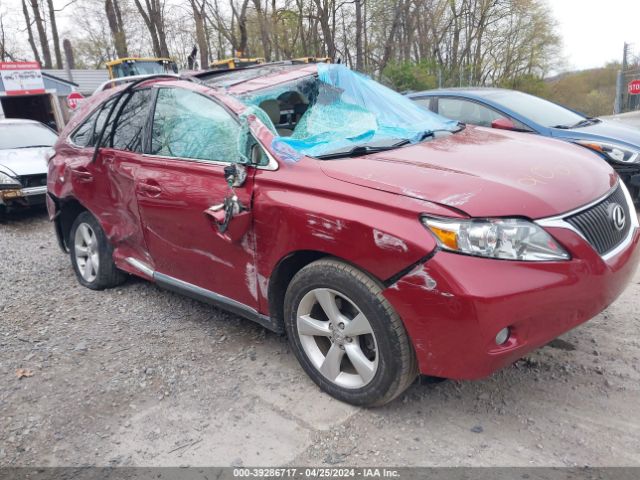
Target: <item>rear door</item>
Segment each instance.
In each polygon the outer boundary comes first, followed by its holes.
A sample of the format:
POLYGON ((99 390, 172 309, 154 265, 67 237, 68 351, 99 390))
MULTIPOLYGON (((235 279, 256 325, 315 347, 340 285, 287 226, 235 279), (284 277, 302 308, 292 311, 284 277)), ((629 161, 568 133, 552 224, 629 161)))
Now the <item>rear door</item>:
POLYGON ((74 196, 97 217, 114 248, 114 258, 119 265, 128 257, 150 261, 146 251, 135 195, 133 179, 134 173, 139 164, 150 104, 150 89, 144 89, 135 91, 120 98, 110 118, 109 125, 104 125, 118 96, 113 96, 94 111, 71 135, 69 145, 65 146, 64 157, 69 159, 67 173, 73 185, 74 196), (105 132, 95 162, 93 158, 96 144, 103 128, 105 132))
MULTIPOLYGON (((137 172, 136 181, 137 198, 146 242, 157 272, 233 299, 257 309, 257 287, 251 226, 244 237, 231 241, 220 236, 213 218, 205 212, 231 194, 224 175, 224 167, 240 161, 238 146, 241 130, 236 118, 212 98, 192 90, 161 86, 157 90, 148 152, 143 158, 143 167, 137 172)), ((235 188, 238 199, 250 211, 253 187, 252 169, 243 186, 235 188)))
POLYGON ((136 172, 140 168, 150 112, 152 91, 148 88, 143 88, 125 95, 119 100, 106 126, 109 108, 105 109, 97 118, 95 131, 97 137, 103 125, 105 129, 95 166, 100 169, 100 176, 106 179, 108 188, 103 203, 105 211, 102 215, 102 220, 111 230, 112 243, 116 248, 116 260, 122 261, 130 257, 149 263, 150 259, 144 240, 136 196, 135 181, 136 172))

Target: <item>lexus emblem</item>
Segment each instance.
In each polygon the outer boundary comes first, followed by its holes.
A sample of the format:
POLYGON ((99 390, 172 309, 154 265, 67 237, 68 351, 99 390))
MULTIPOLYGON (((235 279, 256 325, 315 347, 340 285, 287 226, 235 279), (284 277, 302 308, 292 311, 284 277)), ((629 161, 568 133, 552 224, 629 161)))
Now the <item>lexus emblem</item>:
POLYGON ((624 229, 626 222, 626 218, 625 213, 623 209, 619 204, 615 203, 610 205, 609 210, 609 214, 614 227, 617 231, 621 231, 624 229))

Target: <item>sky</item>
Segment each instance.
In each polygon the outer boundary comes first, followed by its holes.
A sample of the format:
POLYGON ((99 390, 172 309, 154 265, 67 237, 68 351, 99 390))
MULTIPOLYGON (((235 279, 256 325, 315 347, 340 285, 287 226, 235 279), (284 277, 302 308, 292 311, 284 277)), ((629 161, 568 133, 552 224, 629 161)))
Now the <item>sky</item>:
POLYGON ((547 0, 553 14, 559 25, 558 31, 563 39, 563 50, 566 62, 565 70, 583 69, 601 66, 609 61, 615 60, 622 61, 622 55, 624 42, 632 43, 632 50, 636 55, 640 54, 640 1, 636 0, 547 0))

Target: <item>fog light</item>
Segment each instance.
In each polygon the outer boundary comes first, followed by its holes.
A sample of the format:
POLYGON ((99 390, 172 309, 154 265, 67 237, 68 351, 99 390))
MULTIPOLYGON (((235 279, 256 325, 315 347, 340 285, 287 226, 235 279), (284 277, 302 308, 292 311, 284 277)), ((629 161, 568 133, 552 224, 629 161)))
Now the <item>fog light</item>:
POLYGON ((507 327, 499 331, 495 338, 495 341, 497 345, 501 345, 505 344, 508 340, 510 335, 510 329, 507 327))

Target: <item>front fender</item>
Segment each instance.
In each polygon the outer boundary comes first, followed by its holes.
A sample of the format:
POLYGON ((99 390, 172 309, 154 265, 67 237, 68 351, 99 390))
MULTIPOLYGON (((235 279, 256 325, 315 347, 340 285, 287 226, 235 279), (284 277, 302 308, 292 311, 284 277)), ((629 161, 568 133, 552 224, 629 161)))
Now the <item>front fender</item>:
MULTIPOLYGON (((303 161, 293 166, 282 168, 275 172, 257 171, 253 203, 257 266, 259 279, 269 278, 280 261, 296 251, 315 251, 340 258, 369 273, 383 282, 428 256, 437 248, 436 241, 420 221, 420 214, 457 215, 448 209, 421 200, 337 181, 326 176, 313 163, 303 161), (294 175, 300 175, 306 183, 290 181, 294 175)), ((268 305, 264 295, 260 305, 268 305)))

